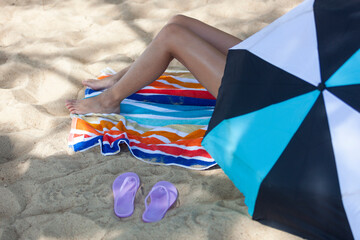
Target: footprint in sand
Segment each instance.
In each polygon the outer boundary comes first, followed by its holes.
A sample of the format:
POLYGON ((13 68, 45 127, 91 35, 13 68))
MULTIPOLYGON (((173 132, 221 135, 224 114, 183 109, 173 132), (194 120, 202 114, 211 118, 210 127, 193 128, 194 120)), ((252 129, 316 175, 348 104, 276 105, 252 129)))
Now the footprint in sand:
POLYGON ((24 231, 19 230, 20 239, 87 239, 92 240, 99 239, 103 239, 106 233, 106 231, 90 219, 77 214, 69 213, 56 213, 52 214, 44 214, 31 217, 25 219, 21 219, 16 223, 19 225, 26 225, 30 224, 28 228, 24 231))
POLYGON ((2 65, 6 63, 8 59, 8 58, 6 54, 4 52, 0 51, 0 65, 2 65))
POLYGON ((21 207, 16 197, 9 189, 2 187, 0 187, 0 219, 8 219, 13 217, 17 215, 21 211, 21 207))

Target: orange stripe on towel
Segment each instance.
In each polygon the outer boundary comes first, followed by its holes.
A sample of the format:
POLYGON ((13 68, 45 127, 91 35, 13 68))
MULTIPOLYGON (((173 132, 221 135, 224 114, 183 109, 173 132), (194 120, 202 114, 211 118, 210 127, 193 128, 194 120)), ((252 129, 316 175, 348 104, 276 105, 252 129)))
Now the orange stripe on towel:
POLYGON ((86 132, 90 132, 97 135, 102 135, 102 134, 95 130, 93 126, 84 120, 83 120, 79 118, 75 118, 73 121, 75 120, 75 127, 73 127, 74 129, 88 131, 86 132))
MULTIPOLYGON (((184 82, 176 79, 170 76, 160 76, 159 79, 162 80, 166 80, 168 83, 175 84, 179 85, 186 88, 193 88, 204 89, 204 87, 199 83, 184 82)), ((152 86, 152 84, 149 85, 152 86)))

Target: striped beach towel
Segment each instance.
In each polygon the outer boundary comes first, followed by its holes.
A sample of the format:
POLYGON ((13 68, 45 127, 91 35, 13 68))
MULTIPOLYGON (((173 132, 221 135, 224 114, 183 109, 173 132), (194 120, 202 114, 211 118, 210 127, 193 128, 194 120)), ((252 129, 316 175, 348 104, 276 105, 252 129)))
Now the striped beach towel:
MULTIPOLYGON (((113 155, 120 152, 120 144, 125 143, 136 158, 149 163, 165 165, 175 165, 191 169, 201 170, 209 168, 217 164, 200 144, 202 140, 213 112, 216 99, 194 79, 184 72, 169 75, 165 74, 155 81, 124 100, 120 106, 121 114, 90 114, 82 115, 72 114, 72 125, 69 137, 69 145, 75 151, 83 151, 99 145, 103 155, 113 155)), ((86 88, 85 93, 85 98, 94 97, 102 92, 86 88)), ((108 67, 101 75, 99 80, 116 73, 108 67)))

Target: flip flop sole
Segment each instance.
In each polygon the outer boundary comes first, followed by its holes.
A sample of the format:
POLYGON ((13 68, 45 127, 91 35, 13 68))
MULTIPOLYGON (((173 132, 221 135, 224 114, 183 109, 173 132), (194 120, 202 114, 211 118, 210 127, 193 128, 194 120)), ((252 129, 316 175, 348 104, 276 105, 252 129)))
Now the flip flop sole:
POLYGON ((152 189, 148 195, 145 200, 145 204, 146 208, 143 214, 142 218, 144 222, 155 222, 159 221, 163 219, 169 208, 175 203, 178 196, 178 192, 176 188, 172 183, 165 181, 160 181, 154 185, 152 189), (147 205, 147 200, 150 196, 151 200, 150 205, 147 205))
POLYGON ((114 211, 115 215, 122 218, 124 217, 128 217, 132 215, 134 211, 134 202, 136 193, 140 186, 140 180, 137 174, 132 172, 129 172, 122 174, 115 179, 112 186, 114 198, 114 211))

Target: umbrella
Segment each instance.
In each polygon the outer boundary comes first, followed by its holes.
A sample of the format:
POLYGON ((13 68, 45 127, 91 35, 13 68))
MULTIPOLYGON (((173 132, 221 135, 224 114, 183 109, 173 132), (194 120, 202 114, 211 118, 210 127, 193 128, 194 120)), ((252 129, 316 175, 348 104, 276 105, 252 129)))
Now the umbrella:
POLYGON ((208 130, 202 143, 205 148, 244 195, 248 210, 252 218, 266 224, 306 238, 315 239, 360 239, 360 49, 360 0, 308 0, 249 38, 229 50, 225 70, 216 105, 208 130))

